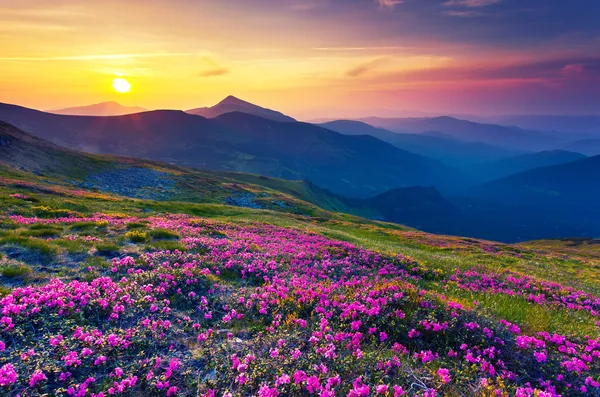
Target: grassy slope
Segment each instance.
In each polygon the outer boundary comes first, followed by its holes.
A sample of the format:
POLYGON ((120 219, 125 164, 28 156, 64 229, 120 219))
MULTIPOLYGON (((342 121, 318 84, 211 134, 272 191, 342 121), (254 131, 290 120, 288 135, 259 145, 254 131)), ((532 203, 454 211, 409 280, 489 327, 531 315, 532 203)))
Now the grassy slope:
MULTIPOLYGON (((45 206, 53 209, 74 211, 86 215, 98 212, 128 214, 143 217, 159 213, 180 213, 241 223, 261 222, 313 231, 331 238, 347 241, 380 252, 400 254, 412 257, 422 265, 449 273, 457 269, 482 268, 489 272, 503 272, 509 270, 574 287, 600 295, 600 277, 597 270, 600 265, 597 259, 581 255, 574 255, 551 246, 508 245, 472 239, 427 234, 395 224, 372 221, 350 215, 325 211, 304 202, 305 211, 288 212, 234 207, 213 203, 195 203, 187 201, 152 201, 127 198, 95 192, 75 191, 66 185, 44 183, 34 175, 7 168, 0 168, 0 212, 30 216, 36 214, 36 207, 45 206), (11 197, 15 192, 33 197, 31 202, 11 197)), ((492 294, 473 293, 446 287, 435 282, 423 281, 423 288, 439 291, 470 306, 479 301, 478 310, 521 324, 528 331, 544 330, 582 336, 596 333, 595 318, 586 313, 568 312, 562 309, 541 307, 528 302, 524 299, 492 294)), ((63 258, 68 248, 34 237, 26 241, 36 249, 41 248, 37 244, 63 258)), ((50 271, 37 269, 28 277, 34 280, 52 276, 70 274, 67 268, 50 271)), ((5 230, 0 231, 4 244, 24 231, 10 230, 5 221, 5 230)), ((125 236, 114 236, 115 241, 122 241, 125 236)), ((247 188, 268 189, 249 184, 247 188)), ((290 190, 298 187, 290 181, 290 190)), ((183 193, 193 199, 193 192, 183 193)), ((288 196, 300 205, 300 201, 288 196)))

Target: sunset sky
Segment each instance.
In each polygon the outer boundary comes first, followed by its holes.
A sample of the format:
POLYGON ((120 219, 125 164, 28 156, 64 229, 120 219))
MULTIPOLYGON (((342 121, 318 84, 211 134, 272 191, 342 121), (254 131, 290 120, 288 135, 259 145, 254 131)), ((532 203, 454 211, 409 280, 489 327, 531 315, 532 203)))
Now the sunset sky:
POLYGON ((451 114, 505 114, 509 113, 600 114, 600 0, 127 0, 0 0, 0 101, 42 109, 52 109, 111 100, 149 108, 188 108, 210 106, 229 94, 303 118, 446 113, 451 114), (129 93, 116 93, 110 85, 115 77, 124 77, 134 86, 129 93))

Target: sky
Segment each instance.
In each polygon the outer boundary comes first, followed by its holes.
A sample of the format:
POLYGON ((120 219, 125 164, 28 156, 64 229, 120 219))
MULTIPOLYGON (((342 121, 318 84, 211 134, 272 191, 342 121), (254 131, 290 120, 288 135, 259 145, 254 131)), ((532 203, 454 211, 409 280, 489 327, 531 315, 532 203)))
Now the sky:
POLYGON ((0 101, 46 110, 109 101, 155 109, 185 109, 213 105, 229 94, 300 118, 458 114, 481 115, 518 114, 600 114, 600 0, 277 0, 0 0, 0 101), (115 77, 124 77, 134 86, 129 93, 116 93, 110 85, 115 77))

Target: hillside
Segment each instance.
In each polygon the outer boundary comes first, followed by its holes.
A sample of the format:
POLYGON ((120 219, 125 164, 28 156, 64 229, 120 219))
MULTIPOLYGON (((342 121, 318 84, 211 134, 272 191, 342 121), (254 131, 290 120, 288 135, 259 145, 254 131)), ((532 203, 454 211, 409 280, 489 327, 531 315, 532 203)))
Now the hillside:
POLYGON ((231 380, 243 376, 244 382, 233 386, 239 395, 254 395, 265 389, 301 394, 321 389, 342 395, 387 387, 405 394, 482 395, 488 391, 512 395, 549 390, 547 379, 564 379, 551 387, 562 395, 573 395, 600 371, 595 358, 600 282, 595 262, 567 256, 551 248, 535 249, 480 240, 428 234, 389 224, 333 214, 321 217, 218 205, 137 200, 81 189, 73 190, 40 181, 13 182, 0 178, 0 276, 3 318, 0 328, 2 389, 8 396, 23 390, 54 396, 69 388, 110 395, 118 386, 131 395, 191 395, 230 390, 231 380), (578 372, 563 369, 572 362, 588 363, 578 372))
POLYGON ((208 118, 214 118, 227 113, 240 112, 250 114, 271 120, 283 122, 294 122, 296 120, 277 111, 261 107, 237 98, 233 96, 228 96, 213 107, 206 107, 191 109, 186 111, 187 113, 202 116, 208 118))
POLYGON ((511 115, 490 118, 495 123, 512 126, 516 126, 527 129, 547 131, 558 131, 568 133, 588 133, 600 135, 600 116, 596 115, 511 115))
POLYGON ((451 166, 465 166, 486 161, 492 161, 517 155, 522 154, 522 151, 487 144, 479 142, 469 142, 447 136, 436 136, 428 134, 410 133, 396 133, 361 122, 350 120, 337 120, 320 124, 321 126, 346 135, 371 135, 402 149, 441 161, 451 166))
POLYGON ((546 151, 515 156, 495 161, 477 164, 472 169, 472 173, 475 173, 481 180, 488 181, 501 178, 506 176, 540 168, 563 164, 580 160, 587 158, 584 154, 560 150, 554 150, 552 151, 546 151))
POLYGON ((14 167, 56 179, 59 183, 137 198, 192 203, 212 203, 313 215, 327 210, 403 224, 430 232, 485 238, 509 242, 568 236, 590 236, 598 232, 597 215, 594 210, 584 210, 552 202, 542 206, 531 203, 514 201, 509 198, 510 191, 497 190, 491 198, 478 191, 465 196, 442 195, 434 188, 410 187, 390 190, 381 194, 363 198, 352 198, 332 192, 306 180, 287 180, 248 173, 213 171, 200 171, 152 161, 101 155, 88 155, 60 148, 29 136, 36 144, 22 145, 22 154, 14 150, 5 162, 14 167), (34 159, 29 166, 18 159, 34 159))
POLYGON ((595 139, 590 139, 578 140, 566 143, 560 146, 562 149, 567 150, 578 152, 590 156, 595 156, 600 155, 600 137, 595 139))
POLYGON ((178 111, 155 111, 123 116, 105 118, 55 115, 9 105, 0 105, 0 119, 5 120, 37 136, 59 145, 94 153, 105 153, 156 160, 197 168, 246 172, 291 179, 307 179, 322 187, 346 196, 367 197, 395 188, 417 185, 434 185, 441 189, 456 189, 456 181, 463 180, 459 173, 431 159, 398 149, 389 144, 368 136, 347 136, 305 123, 276 122, 244 113, 228 113, 212 120, 178 111))
POLYGON ((600 180, 598 176, 600 172, 600 155, 573 162, 531 170, 496 180, 482 186, 479 193, 484 196, 492 198, 502 192, 502 200, 524 203, 529 203, 542 206, 559 205, 586 208, 592 210, 597 210, 597 201, 600 196, 600 180))
POLYGON ((48 112, 52 113, 66 115, 95 116, 115 116, 131 114, 147 111, 147 109, 139 107, 129 107, 118 104, 120 103, 109 101, 111 102, 104 102, 85 106, 66 108, 65 109, 51 110, 48 112))

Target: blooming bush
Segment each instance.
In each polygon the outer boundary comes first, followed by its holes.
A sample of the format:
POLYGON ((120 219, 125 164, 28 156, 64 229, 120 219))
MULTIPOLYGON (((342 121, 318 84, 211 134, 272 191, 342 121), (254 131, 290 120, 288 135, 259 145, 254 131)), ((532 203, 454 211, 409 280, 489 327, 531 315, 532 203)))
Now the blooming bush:
MULTIPOLYGON (((600 340, 590 336, 581 340, 544 332, 525 335, 517 324, 486 317, 423 287, 431 280, 455 284, 462 289, 528 296, 533 304, 553 305, 596 313, 598 298, 556 285, 516 277, 506 278, 474 272, 458 272, 448 276, 420 265, 408 257, 384 255, 307 232, 261 224, 236 225, 180 216, 147 218, 149 230, 167 230, 179 237, 183 250, 162 250, 115 256, 107 267, 90 265, 77 279, 52 279, 45 284, 19 287, 0 300, 0 395, 13 396, 59 395, 104 397, 112 395, 183 396, 249 396, 272 397, 288 395, 329 397, 481 395, 518 396, 599 395, 600 340)), ((63 218, 47 219, 12 217, 12 221, 23 225, 101 221, 124 232, 136 218, 100 215, 90 218, 63 218)))

